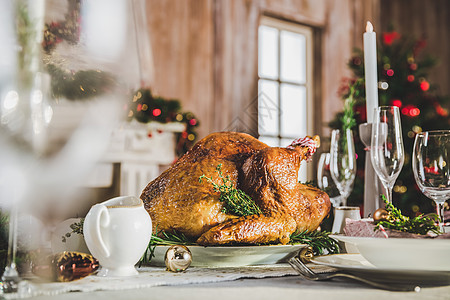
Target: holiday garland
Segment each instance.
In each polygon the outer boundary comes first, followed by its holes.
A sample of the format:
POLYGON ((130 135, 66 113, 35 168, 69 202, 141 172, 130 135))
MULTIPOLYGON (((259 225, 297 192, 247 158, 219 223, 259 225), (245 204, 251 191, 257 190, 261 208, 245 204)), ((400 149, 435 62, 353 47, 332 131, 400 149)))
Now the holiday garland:
POLYGON ((115 78, 112 74, 98 70, 81 70, 76 72, 62 69, 53 64, 47 64, 47 70, 52 79, 51 81, 52 93, 55 98, 63 97, 69 100, 77 100, 88 99, 104 93, 110 90, 115 85, 115 78))
POLYGON ((68 0, 68 11, 65 15, 64 21, 54 22, 44 24, 44 32, 42 46, 46 53, 50 53, 57 45, 59 43, 65 40, 71 45, 75 45, 79 42, 80 34, 80 12, 81 0, 68 0))
POLYGON ((192 112, 182 112, 180 102, 177 100, 172 99, 168 100, 158 96, 153 96, 150 89, 142 88, 137 91, 130 102, 126 107, 128 120, 134 119, 142 123, 157 122, 164 123, 177 122, 185 124, 185 130, 180 133, 176 133, 176 138, 177 142, 176 147, 176 152, 178 156, 180 156, 187 152, 193 145, 197 137, 196 129, 199 125, 199 121, 192 112))

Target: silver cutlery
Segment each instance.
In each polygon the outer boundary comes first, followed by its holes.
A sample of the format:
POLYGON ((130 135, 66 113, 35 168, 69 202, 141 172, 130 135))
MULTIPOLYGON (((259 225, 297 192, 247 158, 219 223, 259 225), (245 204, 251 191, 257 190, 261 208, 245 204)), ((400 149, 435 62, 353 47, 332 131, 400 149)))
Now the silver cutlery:
POLYGON ((421 288, 416 285, 390 285, 377 282, 360 277, 351 274, 340 272, 334 272, 322 273, 318 274, 305 265, 298 257, 293 257, 288 261, 291 266, 297 271, 299 275, 305 279, 313 281, 323 281, 330 280, 334 278, 347 278, 364 283, 370 286, 381 289, 393 291, 412 291, 419 292, 421 288))

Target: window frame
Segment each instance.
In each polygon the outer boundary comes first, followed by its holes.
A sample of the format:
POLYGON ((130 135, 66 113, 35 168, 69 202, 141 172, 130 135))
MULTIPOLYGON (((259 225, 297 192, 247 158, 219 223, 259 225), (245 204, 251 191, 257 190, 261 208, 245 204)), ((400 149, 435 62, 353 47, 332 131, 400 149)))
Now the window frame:
MULTIPOLYGON (((278 56, 277 58, 278 62, 277 70, 278 74, 277 79, 261 76, 259 70, 260 63, 259 62, 259 34, 258 37, 258 64, 257 81, 259 86, 260 80, 264 80, 277 83, 278 85, 277 91, 278 95, 278 124, 277 135, 260 135, 259 130, 258 131, 258 138, 262 137, 275 138, 281 142, 283 139, 290 138, 299 138, 297 137, 289 137, 281 135, 281 118, 282 112, 280 108, 282 99, 281 96, 281 88, 282 84, 287 84, 299 87, 305 87, 306 91, 306 115, 308 116, 306 124, 306 134, 312 136, 314 132, 315 119, 314 90, 315 92, 314 82, 314 74, 313 70, 314 60, 314 49, 315 45, 314 34, 314 28, 310 26, 266 16, 261 16, 258 28, 259 31, 260 26, 266 26, 274 28, 278 30, 277 44, 278 56), (305 59, 306 65, 305 82, 303 83, 293 82, 281 80, 281 31, 286 31, 301 34, 305 37, 305 59)), ((308 179, 313 177, 313 168, 307 165, 306 166, 306 176, 308 179)), ((283 147, 288 145, 279 145, 283 147)), ((259 107, 258 110, 258 117, 259 115, 259 107)))

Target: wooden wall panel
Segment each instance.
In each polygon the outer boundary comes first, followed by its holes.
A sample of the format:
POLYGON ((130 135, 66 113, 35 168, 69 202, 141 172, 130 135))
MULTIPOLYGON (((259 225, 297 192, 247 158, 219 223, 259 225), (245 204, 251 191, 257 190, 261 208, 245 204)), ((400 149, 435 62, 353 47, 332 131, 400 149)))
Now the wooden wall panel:
POLYGON ((151 87, 154 92, 166 98, 175 98, 180 100, 184 110, 193 112, 201 120, 200 133, 201 137, 209 132, 214 118, 213 79, 213 21, 212 16, 213 2, 208 0, 149 0, 146 4, 148 28, 153 52, 154 72, 154 82, 151 87))
POLYGON ((352 48, 362 41, 363 28, 359 29, 359 37, 355 35, 355 28, 363 17, 376 11, 366 6, 375 7, 378 0, 365 1, 361 0, 218 0, 147 0, 147 9, 149 30, 153 51, 153 58, 155 66, 155 81, 152 88, 162 96, 181 99, 184 109, 192 110, 201 121, 200 138, 211 132, 229 129, 237 129, 255 133, 256 125, 257 71, 257 35, 260 15, 268 15, 315 27, 319 47, 315 55, 318 62, 322 63, 322 67, 316 69, 316 89, 318 93, 317 127, 314 133, 329 134, 321 125, 330 121, 337 111, 342 110, 342 100, 336 95, 342 77, 349 74, 346 64, 351 55, 352 48))

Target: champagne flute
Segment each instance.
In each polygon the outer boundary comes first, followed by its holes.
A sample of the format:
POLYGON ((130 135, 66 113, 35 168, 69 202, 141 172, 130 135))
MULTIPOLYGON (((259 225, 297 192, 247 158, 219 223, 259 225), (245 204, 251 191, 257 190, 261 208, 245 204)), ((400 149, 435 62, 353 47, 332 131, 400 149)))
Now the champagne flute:
POLYGON ((322 153, 319 160, 318 165, 317 176, 317 180, 319 188, 327 192, 330 198, 332 204, 334 208, 340 206, 340 195, 338 190, 331 176, 330 167, 331 153, 322 153))
POLYGON ((392 190, 395 182, 402 168, 404 161, 404 149, 403 145, 401 124, 399 108, 395 106, 382 106, 375 109, 372 129, 371 148, 370 152, 372 164, 384 187, 388 192, 386 196, 388 201, 392 204, 392 190))
POLYGON ((330 164, 330 169, 331 175, 341 195, 341 206, 347 206, 347 199, 351 192, 356 174, 356 158, 352 131, 348 129, 344 132, 337 129, 332 131, 330 155, 331 153, 330 164))
POLYGON ((418 186, 422 193, 429 198, 435 201, 437 208, 437 212, 441 229, 443 224, 444 208, 445 201, 450 198, 450 130, 438 130, 434 131, 423 132, 416 135, 413 149, 412 166, 415 179, 418 186))

